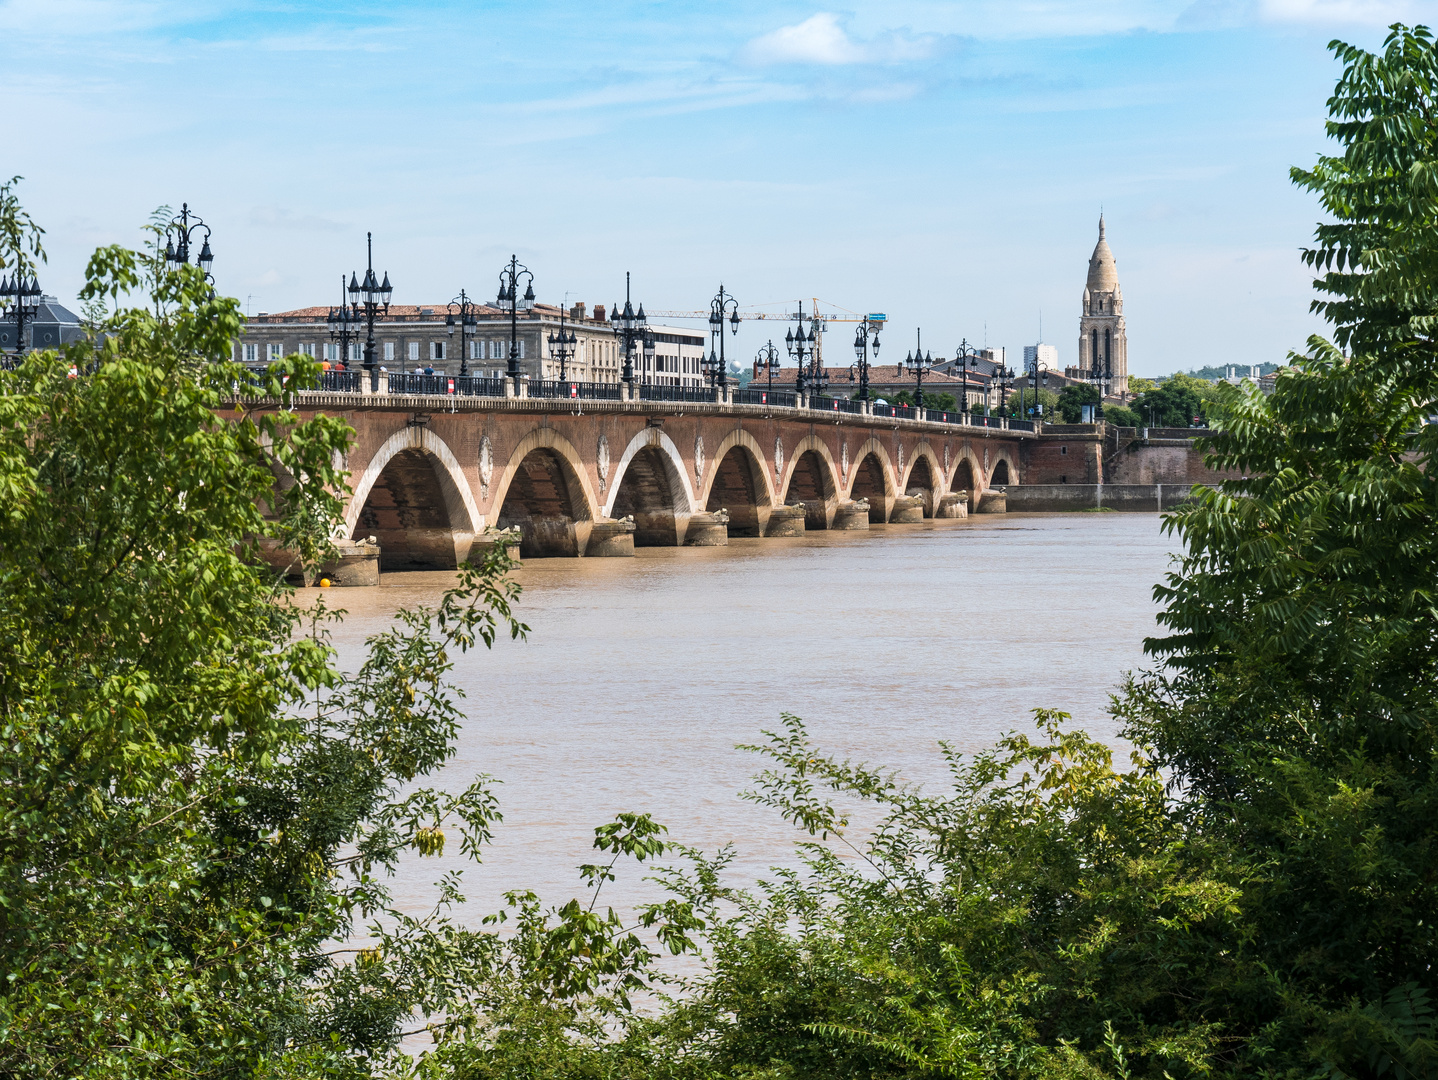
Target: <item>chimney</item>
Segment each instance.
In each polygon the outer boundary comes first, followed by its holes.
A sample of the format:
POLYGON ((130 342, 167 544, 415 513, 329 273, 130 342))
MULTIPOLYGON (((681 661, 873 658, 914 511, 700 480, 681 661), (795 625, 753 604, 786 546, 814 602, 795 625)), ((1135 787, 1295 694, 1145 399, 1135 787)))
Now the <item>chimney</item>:
POLYGON ((581 320, 586 317, 586 304, 583 302, 579 302, 572 307, 569 314, 572 319, 581 320))
POLYGON ((594 319, 601 322, 606 321, 606 310, 604 304, 596 304, 594 308, 594 319))

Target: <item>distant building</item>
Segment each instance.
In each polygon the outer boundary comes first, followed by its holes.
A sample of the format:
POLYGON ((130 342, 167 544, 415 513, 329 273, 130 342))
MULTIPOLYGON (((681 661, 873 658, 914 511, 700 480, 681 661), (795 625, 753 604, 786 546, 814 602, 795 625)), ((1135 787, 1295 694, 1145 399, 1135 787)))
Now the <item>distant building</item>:
POLYGON ((1039 364, 1039 371, 1047 370, 1056 373, 1059 369, 1059 356, 1057 346, 1043 343, 1038 344, 1024 347, 1023 354, 1023 369, 1027 371, 1032 370, 1036 357, 1039 364))
POLYGON ((1125 320, 1123 313, 1123 299, 1114 257, 1105 237, 1105 223, 1102 214, 1099 223, 1099 238, 1090 260, 1086 285, 1084 290, 1080 326, 1077 368, 1081 379, 1093 377, 1095 373, 1109 369, 1113 374, 1108 393, 1121 399, 1127 397, 1128 379, 1125 320))
MULTIPOLYGON (((34 320, 25 321, 25 346, 30 349, 50 349, 59 348, 84 337, 84 329, 78 316, 60 304, 55 297, 42 294, 34 320)), ((0 351, 12 351, 16 349, 16 323, 13 317, 0 318, 0 351)))
MULTIPOLYGON (((446 324, 448 305, 390 305, 389 312, 375 321, 376 363, 394 372, 428 368, 451 376, 460 373, 460 328, 446 324)), ((264 363, 296 352, 357 370, 363 362, 363 342, 350 344, 347 356, 340 356, 340 345, 332 339, 326 322, 330 308, 322 306, 258 315, 248 320, 242 335, 235 345, 235 359, 245 363, 264 363)), ((581 382, 618 383, 623 375, 623 357, 602 305, 596 305, 592 317, 581 302, 564 313, 564 329, 576 336, 575 353, 565 366, 568 379, 581 382)), ((705 354, 706 332, 683 328, 650 325, 656 339, 654 360, 646 364, 642 349, 635 350, 635 376, 638 383, 697 386, 705 382, 701 361, 705 354)), ((522 375, 534 379, 558 379, 560 362, 553 355, 547 340, 560 329, 560 308, 536 303, 531 310, 519 313, 516 337, 522 375)), ((467 370, 472 375, 502 376, 508 369, 510 314, 497 307, 482 306, 477 313, 478 324, 465 337, 467 370)))

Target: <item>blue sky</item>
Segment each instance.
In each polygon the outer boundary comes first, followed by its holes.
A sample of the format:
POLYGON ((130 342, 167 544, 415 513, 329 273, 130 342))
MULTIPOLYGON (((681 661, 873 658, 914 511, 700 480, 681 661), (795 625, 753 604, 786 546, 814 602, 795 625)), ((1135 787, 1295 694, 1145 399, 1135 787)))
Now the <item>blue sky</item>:
MULTIPOLYGON (((486 298, 511 251, 533 270, 540 299, 612 303, 632 270, 636 296, 651 309, 704 308, 721 280, 747 306, 781 307, 802 297, 890 315, 885 360, 897 360, 922 325, 926 347, 952 355, 960 338, 1018 349, 1042 335, 1072 364, 1085 270, 1102 206, 1125 294, 1131 372, 1152 375, 1212 362, 1280 360, 1318 327, 1307 311, 1310 280, 1297 258, 1319 215, 1312 197, 1290 187, 1286 170, 1323 150, 1324 102, 1339 71, 1325 47, 1335 37, 1377 48, 1390 21, 1436 21, 1438 0, 910 0, 840 7, 811 3, 225 3, 209 1, 0 0, 0 38, 7 42, 0 172, 26 176, 20 194, 47 231, 46 291, 73 298, 88 254, 98 243, 134 242, 153 207, 187 201, 213 226, 218 285, 260 312, 334 301, 340 274, 362 265, 367 228, 399 302, 443 302, 463 288, 486 298)), ((745 324, 734 351, 749 357, 781 323, 745 324)), ((850 337, 840 328, 828 344, 846 363, 850 337)))

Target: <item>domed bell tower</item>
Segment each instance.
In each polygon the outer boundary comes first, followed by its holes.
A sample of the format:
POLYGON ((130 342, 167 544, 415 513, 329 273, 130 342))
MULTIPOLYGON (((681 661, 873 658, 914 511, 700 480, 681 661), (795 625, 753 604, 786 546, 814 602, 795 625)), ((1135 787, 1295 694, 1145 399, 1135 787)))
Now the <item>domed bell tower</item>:
POLYGON ((1089 262, 1087 282, 1084 289, 1078 353, 1080 373, 1085 378, 1097 378, 1107 371, 1112 374, 1107 389, 1109 394, 1126 398, 1128 393, 1126 334, 1122 295, 1113 254, 1106 240, 1104 217, 1100 216, 1098 241, 1089 262))

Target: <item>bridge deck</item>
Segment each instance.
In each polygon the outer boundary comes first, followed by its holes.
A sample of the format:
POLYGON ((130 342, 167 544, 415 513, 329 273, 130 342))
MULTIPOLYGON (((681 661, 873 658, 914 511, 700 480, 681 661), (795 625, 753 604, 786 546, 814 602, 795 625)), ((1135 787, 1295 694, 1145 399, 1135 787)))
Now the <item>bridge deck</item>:
MULTIPOLYGON (((830 422, 836 425, 861 428, 881 427, 898 431, 1012 439, 1037 439, 1032 423, 997 417, 965 417, 948 414, 953 420, 930 419, 939 411, 925 410, 925 419, 770 404, 651 400, 622 401, 575 398, 529 398, 449 394, 375 394, 319 390, 298 392, 295 396, 307 408, 330 406, 363 411, 406 411, 428 413, 498 412, 581 415, 610 414, 649 416, 691 416, 766 419, 779 418, 807 423, 830 422)), ((267 398, 243 398, 260 406, 276 406, 281 402, 267 398)))

